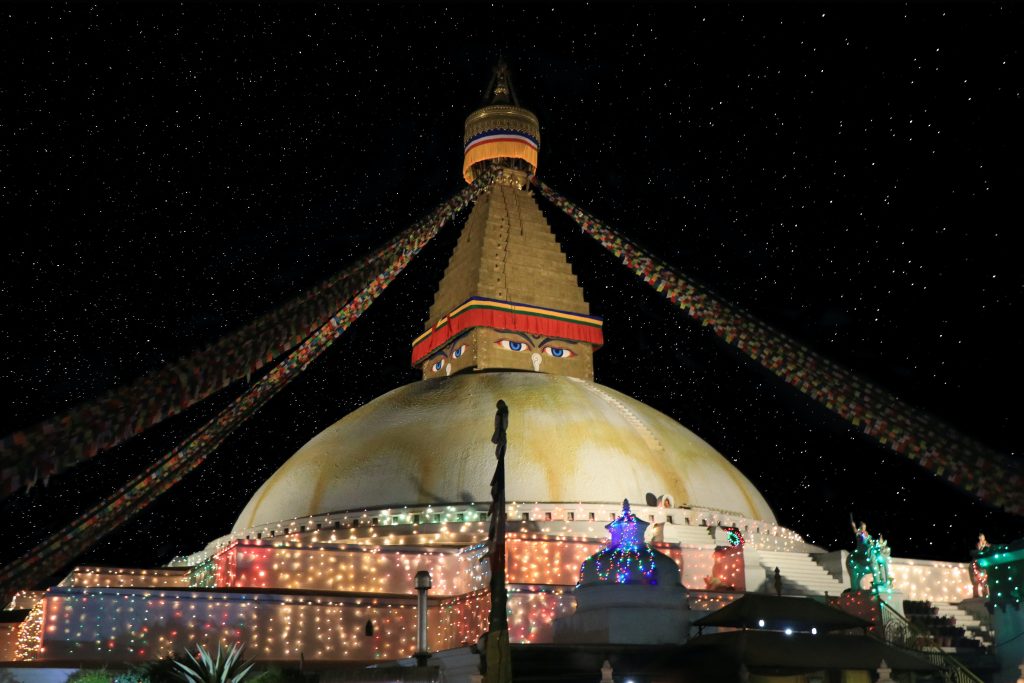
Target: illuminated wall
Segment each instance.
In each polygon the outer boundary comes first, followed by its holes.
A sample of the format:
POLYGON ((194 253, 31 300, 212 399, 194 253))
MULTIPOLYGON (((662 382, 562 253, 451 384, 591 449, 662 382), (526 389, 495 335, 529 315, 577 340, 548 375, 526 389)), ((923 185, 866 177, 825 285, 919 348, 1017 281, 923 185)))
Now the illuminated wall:
MULTIPOLYGON (((413 595, 413 578, 418 570, 430 571, 433 581, 432 596, 461 595, 485 588, 488 580, 485 550, 480 544, 464 548, 432 548, 403 545, 356 545, 281 543, 273 545, 251 541, 234 543, 189 570, 146 570, 87 568, 77 569, 59 585, 66 587, 252 588, 413 595)), ((583 560, 603 547, 603 543, 593 540, 551 538, 538 534, 509 534, 507 542, 507 577, 509 583, 549 585, 571 587, 578 581, 579 568, 583 560)), ((712 547, 698 548, 658 543, 656 547, 680 565, 684 586, 704 589, 704 577, 713 571, 715 561, 712 547)))
MULTIPOLYGON (((42 619, 41 658, 50 661, 140 660, 158 658, 200 644, 244 642, 251 653, 264 660, 296 660, 300 653, 308 660, 385 660, 412 656, 415 650, 416 601, 404 598, 330 598, 301 595, 275 595, 213 591, 152 591, 134 588, 105 588, 83 589, 55 588, 48 592, 42 619), (367 622, 373 623, 372 634, 367 635, 367 622)), ((553 619, 572 610, 572 594, 544 587, 511 586, 509 600, 510 636, 514 642, 550 642, 553 619)), ((428 612, 431 650, 447 649, 476 641, 487 625, 489 595, 485 590, 464 596, 433 601, 428 612)))
POLYGON ((973 592, 968 571, 968 564, 925 560, 916 560, 900 558, 893 558, 890 563, 890 572, 893 578, 894 588, 904 594, 905 599, 934 602, 957 602, 973 597, 973 592))
POLYGON ((20 623, 0 623, 0 661, 14 661, 16 658, 20 623))
POLYGON ((274 547, 240 543, 216 555, 216 587, 300 589, 322 591, 351 591, 373 594, 414 594, 414 577, 418 570, 426 570, 432 575, 433 595, 457 595, 481 589, 486 585, 480 565, 484 553, 483 549, 467 551, 391 546, 332 546, 274 547))
MULTIPOLYGON (((508 536, 507 545, 507 576, 510 583, 559 585, 569 587, 574 586, 579 579, 580 567, 584 560, 602 548, 605 543, 596 541, 548 539, 535 535, 529 536, 521 534, 508 536)), ((712 548, 686 548, 665 544, 654 544, 657 549, 670 557, 680 566, 683 584, 688 587, 704 588, 703 576, 710 572, 714 562, 712 548)))
MULTIPOLYGON (((232 544, 189 570, 141 570, 86 568, 75 571, 60 586, 48 591, 41 617, 42 646, 37 658, 54 661, 84 659, 149 659, 200 644, 246 642, 250 652, 265 660, 314 659, 377 660, 411 656, 415 648, 414 575, 425 568, 433 577, 430 617, 431 649, 444 649, 475 642, 486 628, 489 608, 485 548, 479 544, 466 548, 420 547, 404 545, 265 543, 254 541, 232 544), (368 621, 373 624, 373 635, 366 635, 368 621)), ((510 534, 507 542, 510 636, 514 642, 551 642, 554 619, 574 610, 572 594, 582 561, 603 546, 599 541, 548 537, 538 534, 510 534)), ((711 570, 713 560, 710 548, 685 548, 658 543, 659 548, 697 577, 711 570)))
MULTIPOLYGON (((486 540, 488 511, 486 505, 469 503, 459 505, 412 507, 317 515, 292 519, 235 531, 211 542, 205 551, 173 559, 171 566, 194 566, 233 543, 246 541, 320 543, 366 543, 376 545, 453 545, 466 546, 486 540)), ((639 505, 635 500, 631 506, 634 513, 652 525, 648 540, 697 545, 714 545, 709 530, 718 525, 739 528, 749 546, 760 549, 800 551, 812 550, 796 532, 771 522, 747 518, 735 512, 701 507, 670 507, 639 505)), ((512 503, 507 506, 509 532, 525 534, 539 534, 571 540, 604 540, 608 537, 604 526, 620 513, 621 504, 575 503, 512 503)))
POLYGON ((59 585, 63 587, 148 587, 185 588, 189 587, 189 569, 136 569, 112 567, 75 567, 71 572, 59 585))
MULTIPOLYGON (((43 599, 26 593, 21 608, 36 608, 18 633, 17 649, 27 658, 57 661, 147 659, 177 652, 197 643, 245 642, 260 659, 294 661, 301 653, 307 660, 376 660, 409 657, 416 648, 413 576, 423 568, 432 574, 430 617, 431 650, 444 649, 475 642, 486 627, 489 607, 485 550, 486 515, 471 507, 450 506, 440 510, 374 511, 337 519, 313 518, 275 525, 269 532, 251 530, 213 542, 207 550, 160 569, 78 567, 43 599)), ((513 642, 551 642, 554 619, 575 609, 572 594, 583 560, 600 549, 607 537, 604 525, 617 511, 594 504, 571 508, 550 504, 510 506, 510 532, 507 538, 510 630, 513 642)), ((742 531, 748 546, 806 552, 808 547, 798 535, 774 524, 748 520, 720 511, 633 506, 666 542, 653 543, 679 565, 692 610, 708 613, 734 600, 736 593, 706 591, 705 577, 714 575, 737 586, 743 574, 742 551, 721 548, 715 556, 715 540, 706 524, 729 524, 742 531)), ((972 594, 965 564, 892 559, 892 572, 897 586, 910 600, 957 601, 972 594)))

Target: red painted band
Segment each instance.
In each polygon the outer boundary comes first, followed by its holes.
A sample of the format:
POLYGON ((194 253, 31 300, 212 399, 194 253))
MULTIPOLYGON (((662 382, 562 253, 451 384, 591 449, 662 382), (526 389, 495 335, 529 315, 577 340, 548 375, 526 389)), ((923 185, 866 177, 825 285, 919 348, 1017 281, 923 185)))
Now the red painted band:
POLYGON ((486 327, 589 343, 598 347, 603 345, 603 332, 600 327, 535 315, 482 308, 468 310, 453 318, 448 319, 447 324, 440 324, 427 336, 414 345, 412 351, 412 365, 417 365, 425 358, 458 334, 475 327, 486 327))

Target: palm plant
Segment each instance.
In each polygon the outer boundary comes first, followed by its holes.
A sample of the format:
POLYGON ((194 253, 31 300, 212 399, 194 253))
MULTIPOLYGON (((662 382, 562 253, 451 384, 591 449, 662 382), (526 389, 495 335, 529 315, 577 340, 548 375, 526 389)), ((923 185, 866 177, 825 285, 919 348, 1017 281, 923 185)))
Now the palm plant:
POLYGON ((252 660, 241 662, 241 656, 245 646, 237 642, 226 652, 223 645, 219 643, 217 649, 216 658, 212 657, 208 651, 201 645, 197 646, 197 656, 186 650, 188 662, 174 661, 178 668, 175 673, 187 683, 241 683, 247 676, 255 664, 252 660))

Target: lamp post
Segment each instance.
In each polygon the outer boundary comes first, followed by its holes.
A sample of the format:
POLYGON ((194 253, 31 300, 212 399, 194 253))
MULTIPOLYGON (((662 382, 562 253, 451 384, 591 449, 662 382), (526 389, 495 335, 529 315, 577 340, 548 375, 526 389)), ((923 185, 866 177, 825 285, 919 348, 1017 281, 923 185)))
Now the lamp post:
POLYGON ((417 592, 417 651, 414 655, 418 666, 425 666, 429 656, 427 638, 427 592, 432 586, 432 580, 429 572, 420 569, 415 576, 415 588, 417 592))

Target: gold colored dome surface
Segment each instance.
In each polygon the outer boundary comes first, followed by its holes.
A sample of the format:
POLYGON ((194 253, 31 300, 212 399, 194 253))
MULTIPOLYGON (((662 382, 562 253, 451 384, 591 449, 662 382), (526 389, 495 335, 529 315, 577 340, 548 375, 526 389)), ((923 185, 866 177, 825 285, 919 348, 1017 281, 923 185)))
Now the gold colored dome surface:
POLYGON ((510 410, 506 468, 507 500, 523 502, 615 502, 627 498, 643 500, 648 492, 669 497, 673 506, 690 505, 731 510, 752 519, 775 522, 774 514, 752 483, 710 445, 664 414, 612 389, 576 378, 529 372, 480 372, 423 381, 400 387, 357 409, 312 439, 290 458, 254 494, 235 524, 234 531, 270 523, 337 511, 433 504, 490 501, 489 485, 495 463, 491 439, 496 401, 503 398, 510 410))

